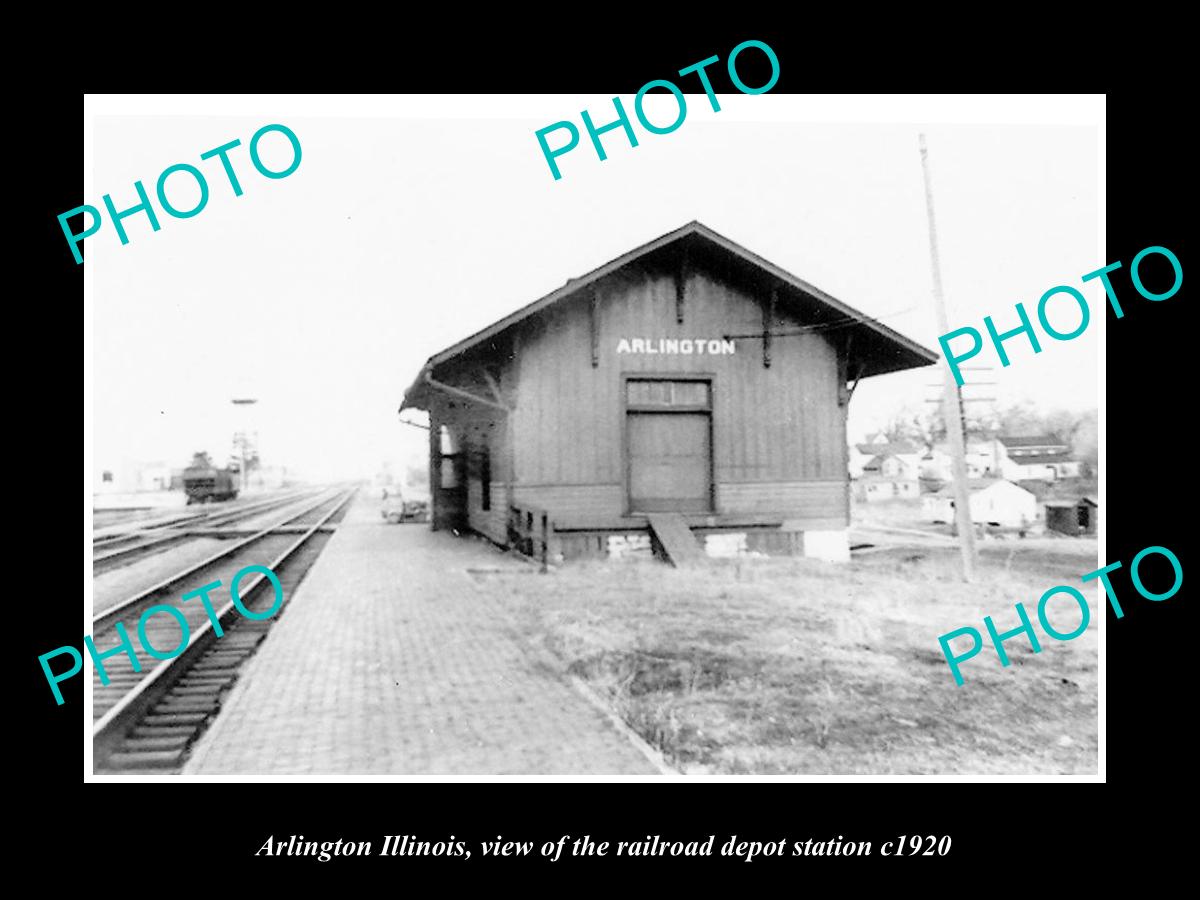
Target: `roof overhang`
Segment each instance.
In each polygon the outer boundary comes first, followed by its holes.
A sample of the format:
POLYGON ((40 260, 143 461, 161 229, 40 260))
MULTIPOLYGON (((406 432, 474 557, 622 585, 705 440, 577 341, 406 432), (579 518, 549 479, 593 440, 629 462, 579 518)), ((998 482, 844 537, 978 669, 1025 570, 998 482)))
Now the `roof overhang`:
POLYGON ((864 315, 837 299, 698 222, 692 222, 620 256, 546 295, 430 357, 404 396, 400 411, 410 408, 427 409, 429 400, 428 378, 437 368, 553 305, 585 290, 604 278, 641 259, 682 241, 702 252, 723 254, 746 271, 780 289, 779 298, 782 311, 791 308, 819 328, 834 328, 847 335, 855 357, 865 361, 857 373, 858 377, 870 377, 932 364, 939 359, 938 354, 872 318, 864 315))

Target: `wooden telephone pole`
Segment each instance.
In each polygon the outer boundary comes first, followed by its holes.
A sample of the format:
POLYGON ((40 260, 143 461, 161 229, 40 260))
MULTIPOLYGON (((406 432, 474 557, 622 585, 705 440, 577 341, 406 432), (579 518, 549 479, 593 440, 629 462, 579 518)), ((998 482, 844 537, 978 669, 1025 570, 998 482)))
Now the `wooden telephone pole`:
MULTIPOLYGON (((956 521, 963 562, 963 577, 966 582, 973 582, 975 577, 976 555, 969 503, 969 488, 965 455, 965 427, 961 397, 950 367, 946 365, 944 369, 944 394, 943 401, 944 419, 952 453, 953 479, 955 499, 956 521)), ((935 307, 940 334, 950 331, 941 280, 931 178, 925 135, 921 133, 919 141, 926 193, 935 307)))

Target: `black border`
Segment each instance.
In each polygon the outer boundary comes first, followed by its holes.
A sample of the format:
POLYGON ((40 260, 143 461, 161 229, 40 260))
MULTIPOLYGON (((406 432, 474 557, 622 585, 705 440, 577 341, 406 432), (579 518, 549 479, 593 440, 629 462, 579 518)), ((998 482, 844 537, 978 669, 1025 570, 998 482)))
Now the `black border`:
MULTIPOLYGON (((1115 831, 1137 848, 1175 826, 1143 817, 1115 822, 1088 787, 1053 784, 622 784, 215 785, 196 789, 88 786, 86 798, 70 789, 82 784, 80 679, 65 686, 66 706, 55 708, 35 658, 40 652, 78 640, 80 613, 70 597, 42 589, 36 617, 21 630, 10 694, 26 705, 21 746, 30 757, 14 774, 37 785, 36 799, 19 811, 34 845, 61 866, 83 857, 92 873, 113 872, 150 820, 162 822, 140 841, 139 875, 181 872, 180 846, 210 847, 213 880, 244 872, 274 884, 294 873, 308 884, 347 884, 346 877, 365 871, 462 879, 479 874, 567 874, 562 888, 578 887, 575 876, 611 873, 635 890, 653 887, 640 876, 689 874, 715 890, 766 874, 879 873, 889 886, 908 884, 936 889, 947 865, 974 880, 999 877, 1021 887, 1033 883, 1019 873, 1041 857, 1061 862, 1060 877, 1078 866, 1101 866, 1115 831), (880 858, 772 860, 574 860, 570 864, 506 860, 391 859, 362 868, 354 861, 253 857, 265 839, 293 835, 380 841, 383 834, 415 834, 423 838, 552 840, 564 833, 625 841, 659 833, 676 840, 718 834, 761 840, 836 837, 880 841, 902 834, 952 834, 950 857, 882 862, 880 858), (73 809, 85 811, 81 823, 64 823, 73 809)), ((1187 269, 1183 227, 1191 169, 1184 164, 1185 141, 1175 130, 1182 102, 1168 73, 1143 89, 1133 86, 1108 94, 1108 252, 1100 264, 1122 259, 1126 268, 1112 279, 1126 302, 1123 320, 1108 312, 1108 330, 1106 560, 1126 562, 1147 545, 1167 546, 1189 570, 1183 527, 1191 430, 1185 288, 1167 302, 1143 302, 1128 283, 1128 262, 1146 245, 1169 246, 1187 269)), ((1054 65, 1052 91, 1104 90, 1113 79, 1088 63, 1105 60, 1105 46, 1051 22, 1027 52, 982 59, 977 44, 954 41, 933 57, 910 44, 881 64, 892 76, 847 71, 874 50, 833 35, 843 62, 838 69, 808 58, 821 35, 788 28, 714 28, 710 36, 629 34, 618 43, 600 36, 589 46, 577 34, 518 48, 510 42, 476 51, 460 41, 409 40, 401 51, 342 69, 338 89, 632 94, 645 81, 729 48, 746 34, 770 42, 783 64, 777 92, 860 90, 1014 90, 1020 67, 1054 65)), ((1107 618, 1107 776, 1116 784, 1158 795, 1188 771, 1185 734, 1190 722, 1184 650, 1170 638, 1187 637, 1185 589, 1161 604, 1137 599, 1124 569, 1113 576, 1126 616, 1107 618)), ((30 362, 54 386, 66 381, 62 330, 37 320, 43 311, 79 301, 83 271, 67 253, 55 215, 84 201, 78 186, 81 93, 41 92, 30 104, 39 139, 21 179, 21 227, 34 226, 29 246, 41 262, 30 293, 46 300, 21 307, 34 321, 23 326, 42 354, 30 362)), ((219 75, 188 72, 157 90, 190 91, 262 89, 244 68, 219 75)), ((53 534, 68 505, 48 500, 33 477, 16 480, 38 533, 53 534)), ((50 392, 35 390, 14 398, 11 415, 26 423, 45 421, 50 392)), ((293 90, 329 89, 329 72, 311 66, 283 87, 293 90)), ((96 75, 95 91, 142 89, 105 72, 96 75)), ((77 471, 77 457, 48 471, 77 471)), ((40 568, 58 569, 57 559, 48 556, 40 568)))

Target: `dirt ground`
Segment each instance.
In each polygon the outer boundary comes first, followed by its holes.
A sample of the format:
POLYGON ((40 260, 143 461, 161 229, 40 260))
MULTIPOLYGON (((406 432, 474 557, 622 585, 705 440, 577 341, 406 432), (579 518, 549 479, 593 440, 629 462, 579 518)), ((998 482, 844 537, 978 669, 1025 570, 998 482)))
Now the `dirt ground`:
MULTIPOLYGON (((843 566, 802 559, 713 560, 686 572, 653 560, 569 564, 545 576, 493 576, 488 581, 529 637, 556 654, 676 767, 686 773, 825 774, 1088 774, 1097 771, 1097 614, 1094 584, 1085 589, 1093 617, 1085 634, 1061 643, 1038 631, 1043 650, 1035 655, 1024 637, 1006 642, 1012 665, 1003 669, 990 645, 962 667, 965 684, 957 687, 939 646, 939 635, 970 625, 987 637, 981 618, 990 614, 1001 632, 1020 624, 1013 605, 1022 600, 1036 626, 1036 602, 1048 588, 1061 584, 1083 588, 1078 576, 1097 568, 1095 540, 985 541, 977 584, 961 583, 955 547, 880 547, 843 566)), ((1050 614, 1059 631, 1074 630, 1078 609, 1060 597, 1050 614)))

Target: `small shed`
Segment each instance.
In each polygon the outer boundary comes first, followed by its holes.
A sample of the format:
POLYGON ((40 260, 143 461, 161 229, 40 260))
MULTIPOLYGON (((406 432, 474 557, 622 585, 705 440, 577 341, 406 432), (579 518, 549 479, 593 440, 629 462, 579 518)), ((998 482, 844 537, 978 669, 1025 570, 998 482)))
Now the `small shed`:
MULTIPOLYGON (((970 510, 972 522, 988 524, 1003 527, 1021 527, 1035 522, 1037 511, 1037 499, 1033 493, 1003 478, 969 483, 970 510)), ((954 485, 950 484, 924 498, 924 512, 931 521, 949 523, 954 522, 954 485)))
POLYGON ((1097 529, 1098 509, 1098 499, 1091 496, 1086 496, 1074 501, 1050 501, 1045 504, 1046 529, 1063 534, 1074 536, 1095 534, 1097 529))

